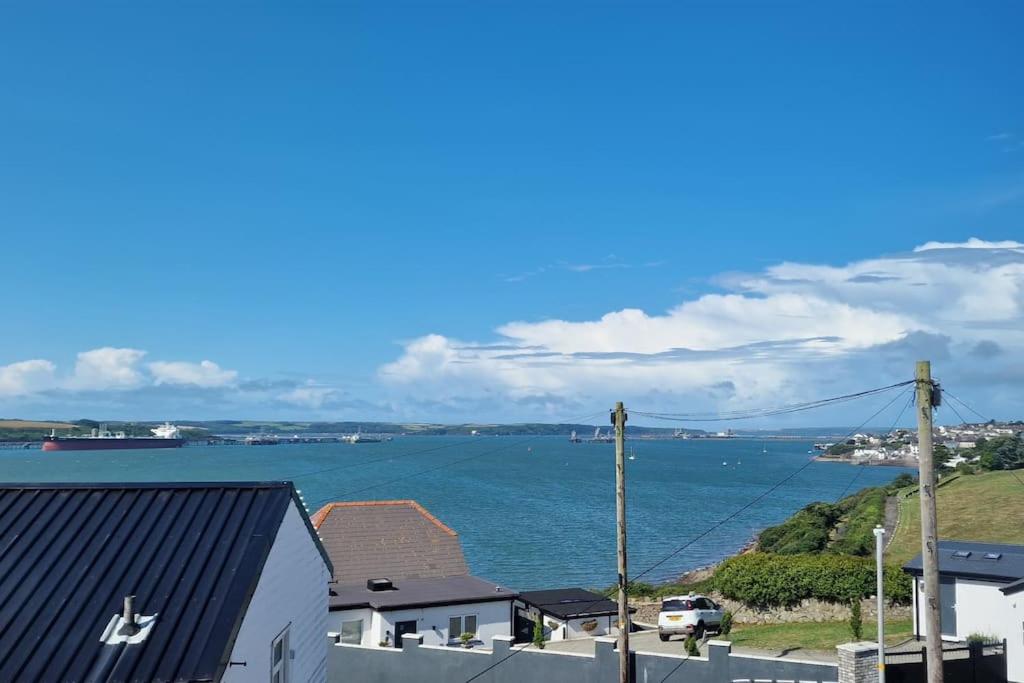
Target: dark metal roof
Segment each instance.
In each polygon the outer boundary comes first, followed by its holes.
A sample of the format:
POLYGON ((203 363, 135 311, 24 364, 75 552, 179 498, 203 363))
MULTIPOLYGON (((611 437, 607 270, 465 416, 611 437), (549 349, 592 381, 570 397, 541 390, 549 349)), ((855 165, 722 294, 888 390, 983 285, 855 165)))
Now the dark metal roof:
POLYGON ((579 588, 556 589, 524 592, 520 594, 519 599, 524 602, 537 608, 542 612, 563 619, 594 616, 616 615, 618 608, 617 603, 599 594, 579 588))
POLYGON ((435 578, 467 575, 469 571, 457 534, 414 501, 408 500, 329 503, 314 514, 312 520, 330 555, 336 559, 334 578, 339 584, 359 583, 374 578, 406 579, 413 578, 435 578))
POLYGON ((365 583, 338 585, 333 587, 330 593, 330 609, 335 610, 369 607, 379 611, 384 611, 412 607, 434 606, 515 599, 519 595, 515 591, 477 577, 467 575, 461 576, 421 579, 406 579, 392 582, 396 590, 372 591, 367 588, 365 583))
MULTIPOLYGON (((1024 546, 963 541, 940 540, 938 546, 939 574, 997 582, 1012 582, 1024 578, 1024 546), (997 559, 985 555, 999 555, 997 559), (967 557, 962 554, 970 552, 967 557)), ((922 556, 919 554, 904 566, 904 570, 915 575, 922 575, 922 556)))
POLYGON ((206 681, 219 679, 280 524, 293 499, 305 519, 304 510, 290 482, 261 483, 0 484, 0 637, 5 653, 0 660, 0 681, 206 681), (148 636, 142 643, 110 645, 101 642, 102 635, 127 594, 133 594, 139 615, 158 615, 148 636))

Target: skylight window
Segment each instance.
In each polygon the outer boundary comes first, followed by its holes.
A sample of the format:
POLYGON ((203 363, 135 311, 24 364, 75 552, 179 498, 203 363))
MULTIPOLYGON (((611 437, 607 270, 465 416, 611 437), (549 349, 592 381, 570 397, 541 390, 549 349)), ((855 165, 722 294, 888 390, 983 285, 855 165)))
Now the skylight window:
POLYGON ((990 560, 999 560, 1003 554, 996 552, 989 552, 984 555, 984 558, 990 560))
POLYGON ((969 558, 973 552, 964 550, 959 550, 954 552, 952 556, 958 558, 969 558))

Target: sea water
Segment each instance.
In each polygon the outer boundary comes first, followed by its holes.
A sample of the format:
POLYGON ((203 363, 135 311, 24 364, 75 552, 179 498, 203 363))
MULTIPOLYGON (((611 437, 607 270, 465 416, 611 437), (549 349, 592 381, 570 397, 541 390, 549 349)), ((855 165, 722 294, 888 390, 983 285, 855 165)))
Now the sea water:
MULTIPOLYGON (((196 446, 163 450, 73 452, 0 451, 0 482, 220 481, 294 481, 311 512, 330 500, 415 500, 459 534, 472 573, 521 590, 558 587, 604 587, 614 583, 616 570, 615 529, 614 448, 612 444, 569 443, 565 437, 423 437, 399 437, 383 443, 282 444, 274 446, 196 446)), ((643 576, 643 581, 667 581, 690 569, 714 563, 736 552, 763 528, 778 523, 812 501, 833 501, 845 492, 888 482, 907 468, 863 467, 831 462, 809 462, 810 441, 698 440, 630 440, 635 459, 626 461, 629 564, 634 577, 760 496, 764 498, 643 576), (775 491, 764 493, 794 472, 799 472, 775 491)))

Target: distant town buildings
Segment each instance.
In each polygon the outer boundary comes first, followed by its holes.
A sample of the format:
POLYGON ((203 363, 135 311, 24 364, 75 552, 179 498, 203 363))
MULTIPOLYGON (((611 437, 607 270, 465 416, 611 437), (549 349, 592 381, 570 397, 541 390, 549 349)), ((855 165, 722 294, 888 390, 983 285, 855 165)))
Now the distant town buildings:
MULTIPOLYGON (((916 431, 905 429, 896 429, 886 434, 857 433, 842 442, 822 445, 828 455, 866 463, 881 464, 908 464, 916 461, 919 454, 916 431)), ((969 451, 975 448, 979 440, 1021 436, 1024 432, 1024 422, 994 423, 964 424, 956 426, 937 426, 933 435, 935 444, 944 446, 954 455, 945 463, 949 468, 963 462, 970 462, 974 459, 969 451)))

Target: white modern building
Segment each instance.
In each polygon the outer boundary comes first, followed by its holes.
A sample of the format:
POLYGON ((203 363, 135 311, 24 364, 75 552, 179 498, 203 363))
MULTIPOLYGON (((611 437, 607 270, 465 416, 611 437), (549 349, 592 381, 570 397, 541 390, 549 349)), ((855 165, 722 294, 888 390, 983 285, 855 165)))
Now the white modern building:
MULTIPOLYGON (((1018 683, 1024 683, 1024 546, 963 541, 939 541, 938 551, 940 582, 941 628, 943 640, 964 641, 971 635, 989 636, 1007 643, 1006 651, 1008 680, 1018 683)), ((917 638, 924 638, 925 631, 921 607, 924 602, 924 587, 921 554, 903 568, 914 577, 913 603, 914 631, 917 638)))
POLYGON ((504 586, 470 575, 457 534, 413 500, 340 502, 326 504, 312 518, 330 556, 337 558, 329 600, 328 632, 337 633, 342 644, 401 648, 403 634, 419 632, 425 645, 461 646, 464 633, 471 646, 489 645, 494 636, 511 636, 512 602, 518 594, 504 586))

